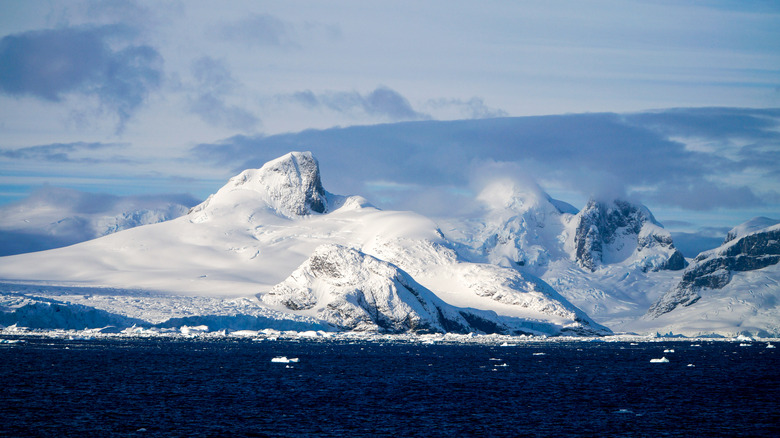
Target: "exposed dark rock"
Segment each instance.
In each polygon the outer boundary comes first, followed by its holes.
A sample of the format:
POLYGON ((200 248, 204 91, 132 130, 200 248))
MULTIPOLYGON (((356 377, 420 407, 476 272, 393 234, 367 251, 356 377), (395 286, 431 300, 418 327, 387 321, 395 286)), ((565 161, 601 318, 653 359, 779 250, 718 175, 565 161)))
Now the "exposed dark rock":
POLYGON ((616 200, 611 204, 590 200, 586 207, 578 214, 579 218, 575 236, 575 257, 580 266, 594 272, 603 261, 603 255, 608 246, 613 244, 619 238, 625 236, 636 236, 637 252, 647 248, 661 247, 669 250, 670 254, 668 259, 664 263, 648 267, 654 270, 664 269, 673 270, 683 269, 686 263, 682 254, 675 249, 671 238, 669 234, 650 233, 640 236, 643 227, 647 224, 661 227, 650 212, 645 208, 620 200, 616 200))

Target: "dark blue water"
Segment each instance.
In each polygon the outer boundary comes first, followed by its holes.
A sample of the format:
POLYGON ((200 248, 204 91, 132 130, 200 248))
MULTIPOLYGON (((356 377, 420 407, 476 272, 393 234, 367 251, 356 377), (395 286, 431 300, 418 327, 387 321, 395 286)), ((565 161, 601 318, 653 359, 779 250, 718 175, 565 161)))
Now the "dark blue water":
POLYGON ((97 340, 79 341, 28 339, 26 343, 0 345, 0 436, 588 436, 779 436, 780 426, 780 349, 766 349, 764 342, 745 347, 725 342, 700 343, 680 342, 631 344, 607 342, 541 343, 511 347, 468 345, 357 344, 280 341, 97 340), (270 362, 273 356, 299 357, 300 362, 287 365, 270 362), (657 364, 648 361, 665 355, 671 363, 657 364), (676 352, 663 354, 664 348, 673 348, 676 352))

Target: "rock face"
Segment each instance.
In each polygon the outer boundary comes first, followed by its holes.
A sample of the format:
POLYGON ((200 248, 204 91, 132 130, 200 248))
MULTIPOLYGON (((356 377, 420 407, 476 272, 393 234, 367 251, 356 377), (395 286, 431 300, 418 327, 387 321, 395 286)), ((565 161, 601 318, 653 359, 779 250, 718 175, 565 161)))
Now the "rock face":
POLYGON ((363 331, 377 331, 393 333, 408 332, 426 333, 435 332, 469 332, 473 331, 504 332, 508 329, 498 321, 495 313, 454 308, 445 303, 403 271, 395 266, 351 248, 332 244, 318 247, 312 255, 284 281, 259 297, 263 302, 273 305, 280 305, 292 311, 310 311, 318 318, 341 329, 363 331))
POLYGON ((261 199, 281 216, 294 217, 325 213, 328 209, 328 196, 322 186, 318 162, 310 152, 291 152, 283 156, 268 162, 259 169, 249 169, 230 179, 227 184, 203 203, 190 210, 189 214, 204 219, 208 216, 209 210, 220 205, 228 205, 236 199, 241 192, 261 199))
POLYGON ((697 302, 701 297, 700 291, 711 289, 722 289, 732 281, 732 273, 758 270, 776 264, 780 261, 780 225, 774 225, 766 228, 744 234, 740 231, 751 228, 743 226, 737 227, 729 233, 724 243, 721 247, 699 254, 690 266, 686 269, 680 282, 674 289, 668 292, 648 310, 648 315, 654 318, 669 312, 680 306, 687 307, 697 302))
POLYGON ((603 263, 613 263, 644 252, 648 255, 640 258, 643 270, 677 270, 685 268, 684 256, 675 249, 670 234, 662 228, 647 209, 621 200, 616 200, 611 204, 591 200, 583 210, 578 213, 576 231, 574 239, 575 259, 580 266, 593 272, 603 263))

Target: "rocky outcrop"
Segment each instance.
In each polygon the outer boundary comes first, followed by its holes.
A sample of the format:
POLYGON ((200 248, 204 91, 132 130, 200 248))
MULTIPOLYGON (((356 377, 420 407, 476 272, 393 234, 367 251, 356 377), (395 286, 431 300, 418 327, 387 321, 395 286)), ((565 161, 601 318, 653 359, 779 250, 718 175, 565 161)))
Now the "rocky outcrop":
POLYGON ((689 306, 697 302, 701 297, 700 292, 707 289, 720 289, 727 285, 732 279, 732 273, 757 270, 780 263, 780 225, 776 225, 737 238, 741 234, 736 231, 731 232, 722 246, 713 250, 705 252, 697 256, 685 272, 679 284, 665 295, 649 309, 648 316, 656 317, 669 312, 680 306, 689 306))
POLYGON ((580 266, 593 272, 603 263, 610 263, 637 255, 643 270, 677 270, 685 268, 685 260, 681 253, 674 248, 671 236, 654 218, 647 208, 635 205, 625 201, 617 200, 610 204, 591 200, 583 210, 578 213, 576 230, 574 239, 575 259, 580 266))
POLYGON ((270 207, 282 216, 291 217, 305 216, 315 213, 326 213, 328 209, 328 197, 322 186, 318 162, 310 152, 291 152, 283 156, 268 162, 259 169, 249 169, 232 178, 215 194, 209 197, 206 201, 190 210, 189 215, 200 216, 202 221, 207 215, 208 210, 220 204, 229 205, 236 200, 236 192, 248 192, 261 199, 270 207))
POLYGON ((312 256, 290 275, 287 279, 259 297, 264 303, 282 306, 292 311, 308 313, 343 330, 376 331, 391 333, 411 332, 420 333, 443 332, 503 332, 508 331, 493 312, 459 309, 445 303, 403 271, 395 266, 354 249, 332 244, 319 246, 312 256))

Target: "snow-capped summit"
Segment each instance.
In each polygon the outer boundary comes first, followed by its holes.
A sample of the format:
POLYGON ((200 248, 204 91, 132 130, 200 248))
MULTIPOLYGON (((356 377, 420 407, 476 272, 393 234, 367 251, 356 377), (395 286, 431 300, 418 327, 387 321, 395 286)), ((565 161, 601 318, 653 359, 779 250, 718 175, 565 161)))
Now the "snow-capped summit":
POLYGON ((780 220, 763 217, 756 217, 748 221, 735 227, 729 231, 723 243, 727 243, 733 240, 780 223, 780 220))
POLYGON ((608 203, 601 202, 591 199, 583 210, 579 212, 575 220, 576 230, 574 237, 575 259, 580 266, 594 272, 600 265, 617 263, 631 260, 644 270, 679 270, 685 267, 684 257, 674 246, 670 233, 661 226, 646 207, 619 200, 608 203))
POLYGON ((523 266, 527 271, 540 276, 550 260, 565 257, 559 238, 564 229, 563 217, 577 210, 566 203, 555 201, 537 187, 523 187, 510 180, 500 180, 487 185, 476 198, 485 205, 484 219, 471 223, 474 245, 477 256, 484 257, 488 262, 506 267, 523 266))
POLYGON ((249 169, 230 179, 227 184, 203 203, 193 208, 189 213, 197 220, 205 220, 209 213, 222 208, 230 209, 245 202, 260 199, 271 209, 280 215, 288 217, 304 216, 317 213, 325 213, 328 209, 328 195, 322 187, 318 162, 310 152, 292 152, 268 162, 259 169, 249 169))

